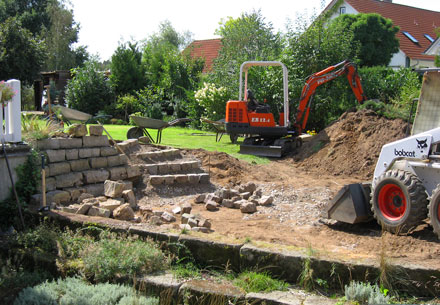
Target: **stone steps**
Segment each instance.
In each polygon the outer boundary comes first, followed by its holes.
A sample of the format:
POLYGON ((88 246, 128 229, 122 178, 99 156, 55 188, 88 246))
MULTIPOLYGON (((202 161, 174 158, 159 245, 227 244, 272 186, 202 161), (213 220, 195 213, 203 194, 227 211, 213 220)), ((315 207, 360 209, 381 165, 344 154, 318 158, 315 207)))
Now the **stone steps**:
POLYGON ((150 175, 150 184, 153 186, 163 185, 182 184, 188 184, 192 185, 199 184, 206 184, 210 182, 210 178, 208 173, 199 173, 197 174, 193 173, 188 174, 166 175, 150 175))

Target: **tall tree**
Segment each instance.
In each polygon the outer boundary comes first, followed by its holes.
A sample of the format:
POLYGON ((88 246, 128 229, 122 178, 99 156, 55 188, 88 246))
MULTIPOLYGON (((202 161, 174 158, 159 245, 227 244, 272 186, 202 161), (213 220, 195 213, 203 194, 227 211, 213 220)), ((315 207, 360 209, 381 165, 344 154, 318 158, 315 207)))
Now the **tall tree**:
POLYGON ((44 46, 41 42, 34 38, 31 32, 21 26, 21 23, 14 17, 12 17, 2 22, 0 29, 0 79, 10 79, 15 78, 25 82, 29 85, 32 84, 39 73, 45 59, 44 46))
POLYGON ((115 91, 116 95, 132 94, 136 91, 146 86, 146 82, 145 69, 142 63, 142 52, 139 48, 136 42, 127 42, 119 45, 111 59, 111 73, 110 79, 115 91))
POLYGON ((331 22, 330 27, 338 27, 347 32, 351 31, 353 34, 353 43, 360 45, 358 56, 359 57, 361 66, 387 66, 389 63, 394 53, 398 52, 399 48, 399 41, 396 35, 399 31, 399 27, 393 25, 392 21, 377 14, 372 13, 370 14, 344 14, 338 17, 331 22))

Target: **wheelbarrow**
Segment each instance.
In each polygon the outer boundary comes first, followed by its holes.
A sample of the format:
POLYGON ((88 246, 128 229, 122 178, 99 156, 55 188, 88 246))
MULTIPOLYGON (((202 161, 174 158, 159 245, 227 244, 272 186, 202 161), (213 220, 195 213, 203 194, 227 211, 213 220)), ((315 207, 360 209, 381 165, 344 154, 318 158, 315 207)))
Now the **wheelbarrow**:
POLYGON ((204 118, 200 118, 200 121, 208 124, 214 128, 216 132, 216 142, 219 142, 221 139, 224 133, 226 133, 225 126, 225 119, 222 119, 218 121, 214 121, 204 118))
POLYGON ((179 118, 169 122, 161 121, 163 120, 154 119, 146 117, 134 116, 130 116, 136 126, 130 128, 127 132, 127 139, 135 139, 139 138, 143 136, 147 136, 151 143, 155 143, 157 144, 161 143, 162 133, 163 129, 178 124, 178 123, 192 121, 188 118, 179 118), (156 129, 157 133, 156 142, 148 131, 148 129, 156 129))
POLYGON ((68 124, 68 125, 72 125, 70 120, 74 120, 84 122, 84 124, 90 124, 94 122, 98 122, 100 118, 101 119, 105 119, 110 118, 112 117, 109 115, 98 115, 94 116, 90 114, 84 112, 69 108, 59 105, 55 105, 51 107, 55 112, 60 114, 62 118, 62 120, 68 124))

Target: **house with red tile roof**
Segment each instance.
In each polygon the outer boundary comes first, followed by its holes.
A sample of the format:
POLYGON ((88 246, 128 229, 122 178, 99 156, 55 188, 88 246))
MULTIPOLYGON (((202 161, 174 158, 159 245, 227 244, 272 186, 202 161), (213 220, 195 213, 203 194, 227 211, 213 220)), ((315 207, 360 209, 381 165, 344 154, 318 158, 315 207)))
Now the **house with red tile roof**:
POLYGON ((203 58, 205 61, 205 65, 203 71, 205 73, 210 72, 212 69, 214 59, 217 58, 219 51, 221 48, 221 40, 219 37, 218 39, 198 40, 193 41, 185 50, 184 52, 188 52, 192 58, 203 58))
POLYGON ((324 10, 322 14, 326 12, 333 12, 330 18, 332 19, 342 14, 377 13, 384 17, 392 20, 395 26, 399 26, 400 30, 397 34, 400 44, 400 49, 392 58, 389 66, 396 67, 406 67, 429 68, 434 67, 435 56, 440 50, 440 43, 435 30, 440 27, 440 12, 432 11, 408 6, 394 3, 390 0, 345 0, 341 2, 340 0, 333 0, 324 10))

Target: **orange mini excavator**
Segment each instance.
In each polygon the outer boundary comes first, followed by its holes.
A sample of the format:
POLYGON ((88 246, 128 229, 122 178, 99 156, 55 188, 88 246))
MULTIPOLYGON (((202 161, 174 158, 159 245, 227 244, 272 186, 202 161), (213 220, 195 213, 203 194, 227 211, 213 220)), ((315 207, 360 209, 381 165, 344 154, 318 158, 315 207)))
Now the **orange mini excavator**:
POLYGON ((240 70, 239 101, 228 101, 226 107, 226 132, 230 135, 231 141, 235 143, 239 134, 247 135, 240 147, 240 153, 262 156, 279 157, 291 151, 296 147, 300 146, 301 142, 299 137, 305 129, 309 115, 313 96, 317 87, 345 74, 357 100, 361 103, 366 100, 358 73, 355 65, 347 60, 313 74, 308 77, 302 91, 296 116, 293 123, 289 119, 288 82, 288 72, 286 67, 283 63, 276 61, 250 61, 242 63, 240 70), (283 93, 284 105, 278 123, 270 111, 268 105, 258 103, 247 85, 249 68, 255 66, 281 66, 283 71, 283 93), (244 87, 244 99, 242 99, 243 87, 243 71, 245 76, 244 87))

